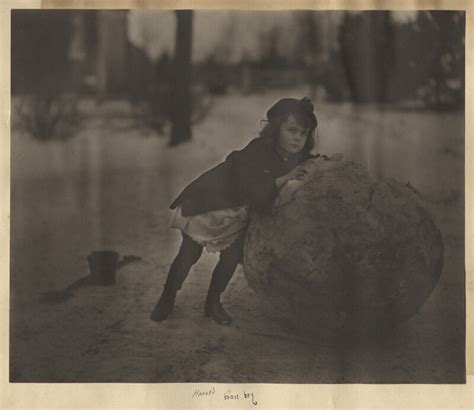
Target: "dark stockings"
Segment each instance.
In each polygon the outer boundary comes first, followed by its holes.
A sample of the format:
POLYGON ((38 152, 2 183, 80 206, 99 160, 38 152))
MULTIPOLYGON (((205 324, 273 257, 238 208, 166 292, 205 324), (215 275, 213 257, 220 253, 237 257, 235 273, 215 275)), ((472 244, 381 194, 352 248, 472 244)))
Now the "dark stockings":
MULTIPOLYGON (((165 287, 172 291, 176 291, 180 290, 193 265, 199 260, 204 247, 195 241, 187 235, 183 233, 183 240, 179 251, 170 268, 165 287)), ((216 295, 220 295, 226 288, 234 273, 236 268, 243 258, 243 250, 244 234, 237 239, 227 248, 220 252, 219 260, 214 269, 209 289, 209 294, 216 295)))
POLYGON ((181 289, 183 283, 190 271, 192 267, 199 259, 203 250, 203 246, 196 242, 187 235, 183 234, 183 239, 179 251, 170 268, 167 279, 164 287, 175 292, 181 289))

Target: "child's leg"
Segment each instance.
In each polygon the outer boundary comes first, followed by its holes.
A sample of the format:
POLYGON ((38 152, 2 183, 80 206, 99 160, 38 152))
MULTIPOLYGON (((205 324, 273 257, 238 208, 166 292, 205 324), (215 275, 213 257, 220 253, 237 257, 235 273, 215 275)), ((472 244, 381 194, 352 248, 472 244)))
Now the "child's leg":
POLYGON ((236 268, 243 258, 243 245, 245 236, 243 235, 237 239, 227 248, 220 252, 219 260, 213 272, 209 289, 209 293, 219 295, 224 292, 234 273, 236 268))
POLYGON ((183 239, 179 251, 170 268, 164 288, 159 300, 156 305, 151 314, 151 319, 155 321, 162 321, 166 319, 173 309, 177 291, 181 289, 183 283, 192 267, 198 260, 202 253, 203 247, 187 235, 183 233, 183 239))
POLYGON ((183 283, 190 271, 192 267, 199 259, 204 247, 187 235, 183 233, 183 237, 181 245, 177 255, 173 261, 169 270, 166 282, 164 287, 176 292, 181 289, 183 283))
POLYGON ((205 306, 205 311, 206 315, 211 317, 220 324, 229 324, 232 319, 223 308, 220 302, 220 295, 224 292, 234 273, 239 263, 241 263, 243 259, 243 248, 245 237, 245 235, 242 235, 234 241, 230 247, 223 250, 220 254, 219 260, 213 272, 205 306))

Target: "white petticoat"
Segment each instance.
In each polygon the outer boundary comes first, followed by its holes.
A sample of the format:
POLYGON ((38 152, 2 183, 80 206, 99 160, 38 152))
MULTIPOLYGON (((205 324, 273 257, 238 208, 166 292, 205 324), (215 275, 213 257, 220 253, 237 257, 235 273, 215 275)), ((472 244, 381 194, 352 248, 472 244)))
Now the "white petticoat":
POLYGON ((197 242, 206 247, 209 252, 218 252, 230 246, 243 232, 247 226, 248 222, 248 206, 217 210, 202 214, 190 216, 182 216, 181 206, 178 206, 173 217, 171 226, 181 230, 197 242))

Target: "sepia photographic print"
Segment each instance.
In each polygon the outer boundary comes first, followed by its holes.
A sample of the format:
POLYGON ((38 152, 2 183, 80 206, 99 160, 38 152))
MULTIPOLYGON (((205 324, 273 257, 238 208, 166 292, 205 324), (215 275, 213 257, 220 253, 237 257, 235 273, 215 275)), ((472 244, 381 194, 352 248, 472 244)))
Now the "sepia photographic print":
MULTIPOLYGON (((212 383, 191 393, 197 397, 214 394, 219 383, 338 384, 466 384, 465 233, 465 10, 154 10, 16 9, 11 11, 11 137, 9 363, 9 383, 212 383)), ((257 406, 259 399, 252 391, 226 390, 222 399, 257 406)))

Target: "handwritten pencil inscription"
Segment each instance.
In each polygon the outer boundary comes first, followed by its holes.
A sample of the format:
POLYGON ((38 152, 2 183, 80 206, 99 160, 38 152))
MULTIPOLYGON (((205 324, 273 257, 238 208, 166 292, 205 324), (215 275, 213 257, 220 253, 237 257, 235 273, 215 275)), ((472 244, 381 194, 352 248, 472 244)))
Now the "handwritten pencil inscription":
POLYGON ((192 397, 194 398, 199 397, 206 396, 210 396, 215 395, 216 391, 214 387, 211 388, 206 390, 195 389, 195 390, 192 397))
MULTIPOLYGON (((253 405, 257 405, 258 403, 255 396, 255 393, 244 390, 237 392, 232 391, 228 389, 223 394, 224 401, 232 400, 246 400, 250 401, 253 405)), ((207 389, 196 389, 193 391, 192 398, 208 397, 216 395, 216 391, 215 386, 207 389)))
POLYGON ((232 392, 228 389, 224 394, 224 400, 243 400, 241 399, 247 400, 251 400, 251 401, 253 405, 257 405, 258 403, 255 398, 255 396, 253 392, 247 392, 244 390, 240 393, 236 393, 232 392))

